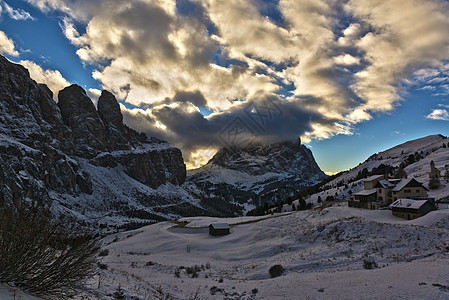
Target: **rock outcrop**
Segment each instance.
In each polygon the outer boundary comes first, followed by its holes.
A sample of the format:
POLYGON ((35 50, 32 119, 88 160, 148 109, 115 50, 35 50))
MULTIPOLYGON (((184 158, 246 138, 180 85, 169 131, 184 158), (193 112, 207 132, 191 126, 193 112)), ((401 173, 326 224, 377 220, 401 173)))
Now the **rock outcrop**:
MULTIPOLYGON (((186 171, 181 152, 167 143, 154 138, 148 139, 145 134, 141 134, 123 124, 123 119, 119 105, 111 93, 103 91, 98 103, 98 111, 81 86, 72 85, 59 92, 57 105, 51 91, 44 85, 38 84, 31 79, 27 70, 23 66, 15 64, 0 55, 0 206, 15 204, 19 205, 25 201, 31 201, 49 206, 61 198, 82 199, 90 199, 89 195, 101 202, 107 203, 109 196, 116 200, 126 194, 122 188, 115 186, 114 196, 105 191, 111 190, 107 183, 96 178, 100 172, 108 172, 113 176, 128 176, 146 186, 155 189, 164 184, 180 185, 185 181, 186 171)), ((144 197, 138 184, 131 181, 137 188, 135 197, 144 197)), ((69 206, 77 204, 64 203, 69 206)), ((146 205, 151 206, 147 201, 146 205)))
POLYGON ((74 147, 74 154, 81 157, 91 158, 94 157, 100 153, 110 150, 107 144, 106 137, 105 127, 93 103, 80 86, 76 85, 72 85, 60 91, 58 95, 58 106, 60 109, 64 124, 72 131, 72 139, 74 147))
POLYGON ((111 93, 107 91, 103 91, 98 101, 98 112, 105 125, 109 139, 108 141, 112 149, 127 150, 131 149, 130 141, 132 138, 128 128, 123 124, 123 117, 120 110, 120 107, 115 97, 111 93))

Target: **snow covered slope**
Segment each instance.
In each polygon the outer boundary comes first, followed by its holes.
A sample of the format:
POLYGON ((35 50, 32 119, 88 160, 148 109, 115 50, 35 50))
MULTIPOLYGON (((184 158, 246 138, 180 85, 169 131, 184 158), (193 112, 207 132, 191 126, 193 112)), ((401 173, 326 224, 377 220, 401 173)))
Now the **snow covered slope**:
POLYGON ((229 235, 214 237, 209 235, 207 228, 178 227, 166 221, 131 232, 112 235, 103 240, 110 253, 102 259, 107 268, 91 282, 92 289, 85 294, 92 298, 105 299, 120 286, 127 296, 140 299, 173 297, 170 299, 192 299, 196 294, 201 299, 368 299, 423 299, 447 299, 449 295, 449 210, 434 211, 422 218, 408 221, 392 216, 390 211, 374 211, 341 207, 330 207, 322 211, 318 209, 274 216, 260 221, 237 218, 224 220, 218 219, 185 218, 181 221, 207 225, 212 222, 233 224, 229 235), (285 270, 281 277, 271 278, 269 272, 270 267, 279 263, 285 270))
MULTIPOLYGON (((404 143, 379 153, 374 154, 365 161, 354 168, 346 172, 334 179, 324 186, 324 191, 310 196, 307 200, 307 202, 317 203, 318 196, 323 200, 328 196, 333 196, 338 200, 344 200, 350 197, 350 191, 353 193, 363 189, 362 179, 357 181, 357 176, 365 170, 370 171, 382 165, 387 165, 393 167, 391 176, 398 170, 401 165, 406 167, 402 168, 406 173, 408 178, 414 178, 429 188, 429 176, 431 160, 435 162, 435 167, 441 171, 443 177, 449 170, 449 138, 443 136, 438 134, 425 137, 404 143)), ((433 197, 437 200, 449 198, 449 183, 445 178, 441 178, 441 184, 439 188, 435 189, 429 189, 428 196, 433 197)))

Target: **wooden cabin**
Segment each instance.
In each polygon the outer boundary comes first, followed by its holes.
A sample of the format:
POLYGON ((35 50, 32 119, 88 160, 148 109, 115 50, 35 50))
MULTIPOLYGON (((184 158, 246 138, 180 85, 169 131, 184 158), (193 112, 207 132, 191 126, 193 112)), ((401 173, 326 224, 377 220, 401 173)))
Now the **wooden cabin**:
POLYGON ((400 217, 405 219, 410 220, 426 215, 429 212, 437 209, 433 203, 428 200, 424 200, 402 199, 398 199, 389 206, 391 209, 394 216, 400 217))
POLYGON ((221 235, 225 235, 230 234, 230 228, 229 224, 225 223, 214 223, 209 225, 209 234, 215 236, 221 235))

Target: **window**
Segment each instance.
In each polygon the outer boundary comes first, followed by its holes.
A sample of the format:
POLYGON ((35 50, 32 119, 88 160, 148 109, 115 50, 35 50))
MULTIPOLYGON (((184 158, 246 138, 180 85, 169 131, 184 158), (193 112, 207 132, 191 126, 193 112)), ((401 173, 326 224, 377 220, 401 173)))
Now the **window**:
POLYGON ((379 189, 378 192, 381 193, 382 193, 382 189, 379 189))
POLYGON ((411 193, 411 190, 410 189, 406 189, 405 188, 404 193, 411 193))
POLYGON ((421 191, 418 189, 416 189, 416 193, 419 193, 421 191))

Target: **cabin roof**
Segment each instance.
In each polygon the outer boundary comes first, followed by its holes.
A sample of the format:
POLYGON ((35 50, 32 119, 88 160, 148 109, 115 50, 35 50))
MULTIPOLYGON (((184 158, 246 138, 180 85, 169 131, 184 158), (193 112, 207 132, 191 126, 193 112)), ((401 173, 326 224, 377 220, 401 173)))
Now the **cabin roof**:
POLYGON ((388 180, 380 180, 375 187, 378 188, 390 188, 395 186, 396 185, 388 180))
POLYGON ((374 194, 376 194, 376 188, 372 188, 374 189, 364 190, 362 190, 358 192, 352 194, 355 195, 359 195, 366 196, 374 194))
POLYGON ((398 199, 390 205, 390 208, 405 208, 418 209, 422 207, 428 200, 422 200, 404 199, 398 199))
POLYGON ((413 178, 409 179, 403 179, 391 190, 396 192, 401 190, 405 187, 406 187, 411 183, 412 183, 411 187, 422 187, 426 190, 427 190, 422 184, 415 179, 413 178))
POLYGON ((218 229, 230 229, 230 228, 229 224, 225 223, 214 223, 209 225, 213 227, 211 228, 218 229))

